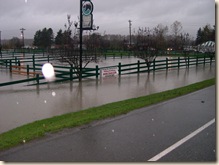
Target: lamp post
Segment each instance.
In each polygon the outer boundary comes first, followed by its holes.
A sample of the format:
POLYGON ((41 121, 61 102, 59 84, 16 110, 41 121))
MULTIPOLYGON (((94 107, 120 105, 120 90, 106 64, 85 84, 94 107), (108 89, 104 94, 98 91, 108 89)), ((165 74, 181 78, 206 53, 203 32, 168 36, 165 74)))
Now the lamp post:
POLYGON ((131 43, 132 45, 131 41, 132 43, 131 38, 131 28, 132 24, 130 23, 133 21, 129 20, 128 23, 129 21, 129 28, 130 40, 130 49, 131 47, 131 43))
POLYGON ((82 15, 82 4, 83 0, 80 0, 80 32, 79 36, 80 44, 80 54, 79 67, 80 67, 79 80, 80 82, 82 79, 82 52, 83 54, 82 49, 82 37, 83 33, 82 24, 83 20, 82 15))
MULTIPOLYGON (((82 53, 83 55, 82 48, 82 42, 83 30, 93 30, 93 14, 92 16, 93 8, 93 2, 92 4, 91 0, 80 0, 80 26, 79 28, 80 32, 79 36, 80 44, 80 52, 79 65, 80 69, 79 74, 79 81, 83 80, 82 79, 82 53)), ((76 27, 76 24, 75 25, 76 27)))

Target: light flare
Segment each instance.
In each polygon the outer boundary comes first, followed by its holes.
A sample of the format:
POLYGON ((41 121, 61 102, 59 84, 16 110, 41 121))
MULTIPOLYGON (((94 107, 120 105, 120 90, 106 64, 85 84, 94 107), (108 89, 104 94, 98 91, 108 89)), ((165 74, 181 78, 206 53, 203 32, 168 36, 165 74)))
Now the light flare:
POLYGON ((43 76, 44 76, 46 80, 50 82, 55 80, 55 74, 54 67, 51 65, 53 64, 47 63, 43 65, 42 70, 43 76))

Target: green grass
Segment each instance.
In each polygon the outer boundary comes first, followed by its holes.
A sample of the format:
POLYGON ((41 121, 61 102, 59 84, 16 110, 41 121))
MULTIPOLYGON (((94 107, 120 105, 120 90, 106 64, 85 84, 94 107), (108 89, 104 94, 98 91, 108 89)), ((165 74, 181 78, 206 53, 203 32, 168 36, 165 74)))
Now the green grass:
POLYGON ((27 142, 37 138, 45 136, 49 132, 56 132, 61 130, 65 128, 70 128, 87 124, 93 121, 107 118, 116 116, 127 113, 133 110, 161 102, 177 97, 196 91, 215 84, 215 79, 216 78, 193 84, 183 87, 171 90, 150 95, 116 102, 107 104, 97 107, 90 108, 82 111, 71 113, 66 114, 38 121, 28 124, 22 126, 1 134, 0 135, 0 150, 4 150, 15 146, 23 143, 23 139, 27 142))

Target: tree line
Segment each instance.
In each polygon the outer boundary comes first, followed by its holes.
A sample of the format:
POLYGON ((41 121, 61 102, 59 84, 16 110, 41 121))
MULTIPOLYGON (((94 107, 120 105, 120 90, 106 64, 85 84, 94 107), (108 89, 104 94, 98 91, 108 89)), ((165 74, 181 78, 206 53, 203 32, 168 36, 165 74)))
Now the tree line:
MULTIPOLYGON (((190 33, 184 33, 182 23, 176 20, 170 27, 160 24, 153 28, 145 27, 140 27, 132 33, 132 40, 130 45, 130 35, 110 35, 105 34, 103 35, 90 31, 84 33, 83 42, 83 47, 89 50, 94 49, 100 49, 107 50, 105 49, 124 50, 128 50, 135 49, 140 50, 151 49, 166 50, 167 48, 171 48, 174 50, 182 50, 184 46, 197 45, 207 41, 215 41, 215 25, 212 27, 208 24, 203 27, 201 27, 197 30, 197 34, 196 39, 191 38, 190 33)), ((48 49, 52 46, 61 49, 67 48, 71 48, 77 49, 79 41, 79 33, 75 23, 73 31, 71 26, 73 23, 68 15, 68 22, 65 26, 65 29, 60 29, 55 36, 52 28, 44 28, 35 32, 34 38, 33 45, 39 48, 48 49)), ((3 44, 3 48, 22 48, 22 39, 16 38, 18 37, 14 37, 7 43, 3 44)))
MULTIPOLYGON (((145 27, 140 27, 135 31, 133 32, 132 37, 131 46, 130 44, 129 35, 105 35, 107 34, 102 35, 91 31, 84 34, 83 40, 83 44, 86 49, 114 49, 118 50, 133 49, 143 50, 149 48, 161 50, 166 50, 167 48, 171 48, 175 50, 182 50, 184 46, 197 45, 207 41, 215 41, 215 26, 212 27, 208 24, 203 27, 198 29, 196 38, 195 40, 191 37, 189 33, 184 33, 182 23, 176 20, 170 27, 160 24, 153 28, 145 27)), ((74 33, 70 28, 72 22, 68 21, 68 25, 65 30, 60 29, 54 37, 53 31, 51 28, 47 29, 45 28, 36 32, 34 36, 34 45, 40 48, 48 48, 54 45, 58 48, 78 48, 79 38, 78 30, 75 26, 74 33)))

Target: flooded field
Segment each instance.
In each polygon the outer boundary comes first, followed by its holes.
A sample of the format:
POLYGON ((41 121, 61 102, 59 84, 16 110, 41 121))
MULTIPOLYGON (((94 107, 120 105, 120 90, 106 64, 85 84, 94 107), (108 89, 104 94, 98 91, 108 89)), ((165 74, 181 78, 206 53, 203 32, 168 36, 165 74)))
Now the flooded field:
MULTIPOLYGON (((180 87, 197 82, 215 77, 215 63, 212 66, 208 65, 195 67, 191 67, 188 69, 174 69, 166 71, 160 71, 141 74, 127 75, 123 75, 120 77, 115 77, 100 79, 86 79, 80 83, 76 81, 70 82, 65 82, 56 84, 52 83, 47 85, 33 86, 27 86, 27 84, 23 84, 1 87, 0 90, 0 133, 4 132, 27 123, 71 112, 79 111, 91 107, 97 106, 108 103, 122 100, 146 95, 180 87)), ((11 75, 8 70, 2 69, 0 67, 0 81, 2 82, 25 78, 25 76, 17 75, 11 75)), ((113 59, 100 61, 98 65, 101 66, 117 65, 120 60, 124 63, 136 62, 136 59, 130 58, 125 59, 113 59)), ((91 63, 90 66, 95 65, 91 63)))

